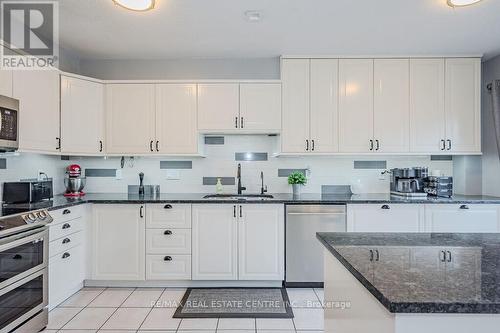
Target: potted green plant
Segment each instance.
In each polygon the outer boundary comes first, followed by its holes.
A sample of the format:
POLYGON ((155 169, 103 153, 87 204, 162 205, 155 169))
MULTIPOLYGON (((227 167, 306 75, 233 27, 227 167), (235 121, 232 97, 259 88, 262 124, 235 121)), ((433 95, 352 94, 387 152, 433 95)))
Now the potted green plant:
POLYGON ((292 185, 293 195, 296 196, 300 195, 301 189, 301 187, 305 185, 307 183, 307 179, 303 173, 301 172, 294 172, 289 175, 288 180, 288 184, 292 185))

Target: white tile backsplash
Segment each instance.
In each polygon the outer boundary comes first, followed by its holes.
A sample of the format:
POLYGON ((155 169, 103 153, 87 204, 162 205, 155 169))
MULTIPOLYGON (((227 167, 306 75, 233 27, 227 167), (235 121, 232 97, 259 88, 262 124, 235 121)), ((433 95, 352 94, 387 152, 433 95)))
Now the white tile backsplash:
MULTIPOLYGON (((113 178, 92 177, 87 179, 86 192, 126 192, 128 184, 139 184, 138 172, 145 172, 145 184, 160 184, 162 193, 206 193, 215 191, 215 186, 202 186, 202 177, 235 177, 238 163, 242 163, 242 184, 247 187, 247 192, 260 192, 260 171, 264 172, 265 181, 270 193, 287 193, 292 191, 285 177, 278 177, 278 169, 309 169, 309 180, 303 191, 305 193, 319 193, 322 185, 354 185, 354 192, 365 193, 383 193, 389 191, 389 176, 381 177, 380 170, 372 170, 354 169, 353 160, 386 160, 388 168, 400 167, 425 166, 431 169, 438 169, 447 175, 453 176, 453 161, 431 161, 429 156, 340 156, 336 157, 316 156, 290 157, 273 157, 273 152, 279 138, 262 135, 227 135, 225 139, 225 145, 205 145, 205 158, 191 158, 136 157, 132 160, 127 158, 122 174, 122 179, 118 180, 113 178), (161 160, 193 160, 193 169, 179 170, 180 180, 167 180, 167 170, 159 168, 161 160), (234 152, 269 152, 269 161, 244 161, 238 162, 234 160, 234 152)), ((120 157, 98 158, 81 157, 62 162, 66 165, 72 163, 80 164, 84 168, 120 168, 120 157)), ((225 192, 232 192, 236 191, 236 186, 224 186, 225 192)))

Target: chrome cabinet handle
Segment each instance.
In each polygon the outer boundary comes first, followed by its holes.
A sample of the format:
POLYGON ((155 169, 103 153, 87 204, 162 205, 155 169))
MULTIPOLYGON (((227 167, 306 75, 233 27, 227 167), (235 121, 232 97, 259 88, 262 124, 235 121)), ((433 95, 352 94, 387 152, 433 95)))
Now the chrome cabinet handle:
POLYGON ((170 230, 166 230, 165 232, 164 230, 164 235, 172 235, 172 231, 170 230))
POLYGON ((99 152, 102 152, 103 150, 103 141, 101 140, 99 141, 100 149, 99 147, 99 152))
POLYGON ((159 152, 159 142, 157 139, 155 146, 157 152, 159 152))
POLYGON ((57 145, 56 150, 61 150, 61 139, 60 137, 56 137, 57 145))
POLYGON ((244 117, 240 117, 240 128, 244 128, 244 117))
POLYGON ((236 205, 234 205, 233 208, 233 217, 236 218, 236 205))
POLYGON ((440 251, 440 260, 441 262, 445 262, 446 260, 446 252, 444 251, 440 251))
POLYGON ((314 151, 315 149, 315 140, 311 140, 312 146, 311 150, 314 151))
POLYGON ((310 140, 306 139, 306 151, 309 151, 309 141, 310 140))
POLYGON ((461 205, 460 208, 462 210, 467 210, 470 208, 466 205, 461 205))
POLYGON ((452 142, 449 138, 448 140, 446 140, 448 144, 448 148, 447 149, 448 151, 452 149, 452 142))
POLYGON ((445 140, 441 139, 443 140, 440 140, 441 144, 442 144, 441 149, 443 152, 446 148, 446 144, 445 140))
POLYGON ((144 216, 143 212, 144 206, 141 205, 140 208, 140 218, 144 218, 144 216))
POLYGON ((62 244, 66 244, 71 242, 72 241, 68 238, 66 238, 62 240, 62 244))
POLYGON ((71 228, 71 225, 69 223, 65 223, 64 225, 63 223, 62 229, 67 229, 71 228))
POLYGON ((383 205, 382 204, 381 209, 385 210, 389 210, 390 208, 390 206, 388 205, 383 205))
POLYGON ((153 146, 153 140, 151 140, 150 143, 150 151, 153 152, 154 151, 153 146))
POLYGON ((369 250, 370 256, 370 261, 372 262, 374 259, 374 254, 373 250, 369 250))
POLYGON ((374 149, 374 141, 372 140, 370 140, 370 149, 368 150, 373 151, 374 149))
POLYGON ((64 209, 62 213, 64 215, 70 214, 71 212, 72 211, 68 209, 64 209))
POLYGON ((164 261, 172 261, 173 260, 171 256, 165 256, 164 259, 164 261))
POLYGON ((240 204, 239 209, 239 216, 241 219, 242 215, 242 207, 240 204))
POLYGON ((451 251, 446 251, 446 252, 448 256, 447 262, 451 262, 452 260, 452 256, 451 251))
POLYGON ((380 261, 380 255, 378 250, 377 249, 375 250, 376 256, 375 261, 380 261))
POLYGON ((174 207, 170 204, 166 204, 164 207, 164 209, 171 209, 174 207))
POLYGON ((235 128, 238 128, 238 117, 235 117, 235 128))
POLYGON ((66 252, 62 255, 62 259, 66 259, 66 258, 70 257, 70 253, 66 252))
POLYGON ((376 141, 376 149, 374 150, 378 151, 380 148, 380 143, 378 139, 374 141, 376 141))

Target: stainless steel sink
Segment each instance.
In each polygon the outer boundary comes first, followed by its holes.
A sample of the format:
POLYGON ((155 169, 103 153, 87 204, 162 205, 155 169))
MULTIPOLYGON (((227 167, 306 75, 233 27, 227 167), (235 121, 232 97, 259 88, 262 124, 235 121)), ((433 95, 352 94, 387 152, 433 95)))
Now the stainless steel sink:
POLYGON ((210 194, 203 197, 206 199, 228 200, 249 201, 268 200, 274 198, 272 195, 262 194, 240 194, 242 195, 236 194, 210 194))

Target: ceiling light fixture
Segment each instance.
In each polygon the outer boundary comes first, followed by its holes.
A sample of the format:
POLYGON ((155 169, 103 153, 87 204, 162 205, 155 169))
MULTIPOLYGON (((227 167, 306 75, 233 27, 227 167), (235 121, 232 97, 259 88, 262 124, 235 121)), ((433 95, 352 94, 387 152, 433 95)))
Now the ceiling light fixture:
POLYGON ((482 0, 447 0, 448 5, 452 7, 460 7, 472 5, 481 1, 482 0))
POLYGON ((155 5, 155 0, 112 0, 115 4, 119 6, 130 10, 137 11, 147 11, 153 9, 155 5))
POLYGON ((247 21, 252 22, 257 22, 261 21, 262 17, 261 12, 254 10, 249 10, 244 13, 247 20, 247 21))

